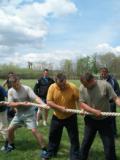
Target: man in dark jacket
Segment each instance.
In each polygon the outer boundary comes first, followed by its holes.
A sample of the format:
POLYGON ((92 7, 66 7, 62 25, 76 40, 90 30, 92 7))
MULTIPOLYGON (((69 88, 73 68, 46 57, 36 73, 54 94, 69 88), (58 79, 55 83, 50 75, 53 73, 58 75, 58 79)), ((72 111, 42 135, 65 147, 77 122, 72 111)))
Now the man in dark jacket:
MULTIPOLYGON (((42 99, 46 104, 46 98, 48 89, 51 84, 54 83, 54 80, 48 76, 49 72, 48 69, 44 69, 43 74, 43 76, 38 79, 34 87, 34 91, 41 99, 42 97, 42 99)), ((46 126, 47 124, 48 114, 48 110, 45 110, 44 113, 44 118, 43 125, 46 126)), ((38 109, 37 114, 37 124, 40 118, 40 109, 38 109)))
MULTIPOLYGON (((8 90, 12 87, 12 85, 10 81, 9 80, 11 76, 15 75, 15 73, 13 72, 9 72, 6 80, 4 81, 2 86, 8 90)), ((9 122, 12 120, 15 115, 16 112, 14 108, 10 107, 7 107, 7 117, 9 122)))
MULTIPOLYGON (((109 73, 108 68, 106 67, 104 67, 100 69, 100 78, 107 81, 107 82, 111 84, 112 87, 117 95, 118 96, 120 96, 120 89, 119 84, 115 77, 110 74, 109 73)), ((116 121, 116 117, 112 117, 113 121, 112 123, 113 127, 113 131, 116 138, 117 135, 117 130, 116 121)), ((116 106, 115 102, 111 99, 110 100, 110 106, 111 112, 116 112, 116 106)))
MULTIPOLYGON (((7 140, 7 129, 8 125, 7 116, 7 107, 1 104, 0 107, 0 132, 2 135, 5 141, 5 143, 3 147, 2 146, 1 150, 4 150, 7 145, 8 141, 7 140)), ((5 101, 6 96, 7 98, 7 93, 3 87, 1 85, 0 87, 0 101, 5 101)))

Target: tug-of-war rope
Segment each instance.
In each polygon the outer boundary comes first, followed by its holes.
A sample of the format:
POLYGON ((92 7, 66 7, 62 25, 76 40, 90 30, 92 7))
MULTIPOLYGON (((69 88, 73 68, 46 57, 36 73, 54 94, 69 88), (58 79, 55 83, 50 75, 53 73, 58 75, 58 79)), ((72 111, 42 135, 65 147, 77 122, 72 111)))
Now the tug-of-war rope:
MULTIPOLYGON (((74 113, 84 115, 94 115, 91 113, 87 112, 83 110, 73 109, 65 109, 66 112, 74 113)), ((50 107, 45 104, 46 105, 42 104, 32 103, 29 102, 30 107, 31 106, 34 106, 46 109, 50 109, 50 107)), ((104 116, 120 116, 120 113, 112 112, 101 112, 101 115, 104 116)), ((9 102, 1 101, 0 104, 10 105, 9 104, 9 102)))
MULTIPOLYGON (((66 109, 67 112, 78 113, 76 114, 87 115, 94 115, 91 113, 87 112, 83 110, 71 109, 66 109)), ((120 116, 120 113, 112 112, 101 112, 101 115, 104 116, 120 116)))

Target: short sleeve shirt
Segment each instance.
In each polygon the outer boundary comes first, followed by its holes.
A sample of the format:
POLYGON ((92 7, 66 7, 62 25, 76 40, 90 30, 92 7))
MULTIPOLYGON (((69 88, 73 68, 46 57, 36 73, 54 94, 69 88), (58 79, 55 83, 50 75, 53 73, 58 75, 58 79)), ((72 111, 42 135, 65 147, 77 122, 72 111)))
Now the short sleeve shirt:
MULTIPOLYGON (((20 87, 19 91, 17 91, 13 88, 9 89, 8 92, 8 101, 11 102, 24 102, 26 101, 31 102, 35 100, 36 98, 36 96, 32 89, 30 87, 23 85, 21 85, 21 89, 20 87)), ((26 106, 28 107, 21 106, 19 107, 17 107, 17 114, 24 114, 22 113, 27 114, 34 114, 34 107, 30 106, 31 107, 26 106)))
POLYGON ((118 96, 116 94, 109 83, 103 80, 97 80, 96 83, 96 85, 89 89, 85 87, 82 84, 80 87, 80 102, 81 102, 85 103, 94 108, 97 109, 101 110, 103 112, 109 112, 110 110, 110 105, 109 100, 118 96))
MULTIPOLYGON (((54 84, 53 84, 49 87, 47 96, 47 100, 49 101, 53 101, 55 104, 63 106, 69 109, 75 109, 76 107, 76 101, 80 100, 79 99, 79 91, 74 84, 70 83, 67 82, 67 86, 65 90, 64 91, 60 90, 60 89, 55 82, 54 84)), ((59 119, 63 119, 67 118, 74 113, 64 113, 56 110, 54 113, 59 119)))

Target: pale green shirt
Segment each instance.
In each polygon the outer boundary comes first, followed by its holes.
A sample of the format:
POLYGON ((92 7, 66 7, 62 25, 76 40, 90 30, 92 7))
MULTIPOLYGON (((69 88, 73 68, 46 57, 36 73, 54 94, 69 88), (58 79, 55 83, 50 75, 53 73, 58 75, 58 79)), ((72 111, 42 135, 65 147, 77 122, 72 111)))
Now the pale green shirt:
POLYGON ((82 85, 80 87, 80 102, 82 102, 88 104, 90 107, 101 110, 103 112, 110 112, 110 105, 109 100, 113 98, 117 97, 117 96, 113 89, 109 83, 103 80, 97 80, 95 85, 91 88, 89 89, 87 88, 82 85))

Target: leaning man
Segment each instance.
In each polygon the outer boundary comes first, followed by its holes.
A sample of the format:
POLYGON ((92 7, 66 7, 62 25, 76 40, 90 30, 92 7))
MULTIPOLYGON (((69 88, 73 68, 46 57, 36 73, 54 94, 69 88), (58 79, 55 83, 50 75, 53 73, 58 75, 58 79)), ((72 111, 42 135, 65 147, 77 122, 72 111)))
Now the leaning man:
POLYGON ((57 155, 58 150, 60 142, 62 136, 63 128, 65 127, 67 130, 70 141, 71 146, 70 149, 70 160, 80 160, 79 153, 79 136, 78 132, 77 115, 73 113, 67 113, 66 110, 67 108, 71 109, 75 109, 76 107, 76 102, 78 102, 79 98, 79 91, 74 84, 67 82, 66 77, 64 74, 60 73, 56 76, 55 81, 55 83, 50 86, 48 92, 47 99, 47 103, 54 111, 54 113, 52 117, 49 135, 49 140, 47 152, 44 154, 42 154, 42 158, 44 158, 44 160, 47 160, 52 157, 57 155))
POLYGON ((43 150, 45 149, 45 142, 41 133, 39 133, 36 127, 36 121, 35 116, 34 107, 30 105, 30 102, 35 101, 39 104, 44 104, 40 98, 36 95, 35 94, 31 88, 25 85, 23 85, 21 84, 18 76, 15 75, 10 77, 10 81, 12 85, 12 87, 8 92, 8 96, 9 106, 12 107, 16 108, 16 113, 10 124, 8 128, 8 145, 6 149, 6 152, 10 152, 14 150, 15 149, 14 140, 14 133, 17 128, 23 126, 21 125, 25 125, 32 133, 36 139, 38 143, 43 150))

